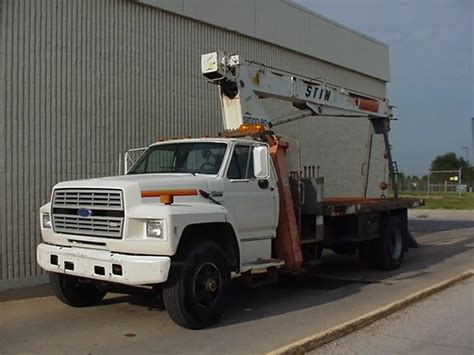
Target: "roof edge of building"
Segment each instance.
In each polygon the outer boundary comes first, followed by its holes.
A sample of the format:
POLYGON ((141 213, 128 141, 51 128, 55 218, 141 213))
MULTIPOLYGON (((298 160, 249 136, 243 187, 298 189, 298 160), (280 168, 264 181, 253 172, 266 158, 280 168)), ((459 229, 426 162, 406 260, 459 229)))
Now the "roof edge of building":
POLYGON ((163 10, 260 40, 339 66, 385 82, 389 82, 389 52, 388 45, 319 14, 296 3, 292 0, 274 0, 274 6, 268 6, 268 2, 263 0, 221 0, 217 3, 213 0, 202 0, 198 2, 191 0, 131 0, 132 2, 145 5, 163 10), (275 26, 285 22, 294 24, 294 26, 275 26))
POLYGON ((306 7, 295 2, 295 0, 281 0, 291 6, 295 7, 302 11, 306 12, 325 21, 337 26, 347 31, 349 31, 357 35, 377 44, 386 47, 388 50, 389 45, 386 43, 364 33, 360 31, 343 24, 337 21, 320 14, 306 7))

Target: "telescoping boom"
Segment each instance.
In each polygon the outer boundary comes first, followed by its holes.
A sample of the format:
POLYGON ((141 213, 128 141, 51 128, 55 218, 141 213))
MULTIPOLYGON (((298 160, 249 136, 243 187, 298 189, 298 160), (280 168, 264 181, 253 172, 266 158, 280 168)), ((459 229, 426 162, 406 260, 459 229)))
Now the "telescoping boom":
MULTIPOLYGON (((344 88, 340 86, 330 85, 324 81, 299 75, 251 61, 244 60, 238 55, 217 51, 201 55, 201 66, 202 74, 212 83, 219 84, 224 128, 227 130, 238 129, 241 124, 260 124, 267 129, 295 120, 310 116, 368 118, 371 123, 371 134, 382 134, 384 138, 385 152, 388 161, 389 173, 395 197, 398 197, 395 178, 397 168, 392 159, 388 133, 390 129, 390 120, 393 119, 392 108, 387 99, 374 98, 344 88), (272 98, 289 102, 298 110, 291 114, 280 117, 270 117, 261 102, 266 98, 272 98)), ((370 139, 370 151, 372 142, 370 139)))
POLYGON ((243 60, 237 55, 229 55, 222 52, 214 52, 202 55, 201 62, 203 75, 210 81, 220 85, 224 124, 225 129, 237 129, 241 123, 256 123, 261 124, 267 128, 302 117, 315 115, 345 117, 366 117, 372 119, 392 119, 391 107, 386 99, 378 99, 361 95, 343 88, 327 84, 323 81, 309 78, 273 68, 254 62, 243 60), (269 117, 261 103, 263 98, 274 98, 290 102, 300 111, 287 117, 269 117))

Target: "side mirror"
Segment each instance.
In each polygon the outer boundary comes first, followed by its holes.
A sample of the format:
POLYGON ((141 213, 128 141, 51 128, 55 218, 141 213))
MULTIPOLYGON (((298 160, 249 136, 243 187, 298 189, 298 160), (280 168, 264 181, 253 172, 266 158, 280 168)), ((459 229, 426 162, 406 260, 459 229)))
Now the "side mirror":
POLYGON ((253 160, 254 174, 256 178, 266 178, 269 176, 270 168, 269 164, 268 147, 266 146, 258 146, 253 148, 253 160))

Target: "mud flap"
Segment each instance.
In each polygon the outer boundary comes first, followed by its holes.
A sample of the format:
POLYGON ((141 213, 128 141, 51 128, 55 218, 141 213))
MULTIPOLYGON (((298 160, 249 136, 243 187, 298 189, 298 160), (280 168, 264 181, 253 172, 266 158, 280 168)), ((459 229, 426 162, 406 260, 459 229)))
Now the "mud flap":
POLYGON ((416 240, 412 233, 409 230, 408 233, 408 247, 411 248, 419 248, 420 246, 420 245, 416 240))

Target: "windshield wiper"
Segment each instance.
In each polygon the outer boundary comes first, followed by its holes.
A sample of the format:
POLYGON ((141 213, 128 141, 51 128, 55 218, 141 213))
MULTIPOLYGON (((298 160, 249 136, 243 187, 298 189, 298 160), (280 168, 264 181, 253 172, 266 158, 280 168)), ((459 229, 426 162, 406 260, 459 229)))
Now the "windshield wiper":
POLYGON ((209 193, 205 191, 200 189, 201 190, 198 190, 201 196, 209 200, 218 205, 222 205, 223 204, 217 201, 212 197, 211 197, 209 193))

